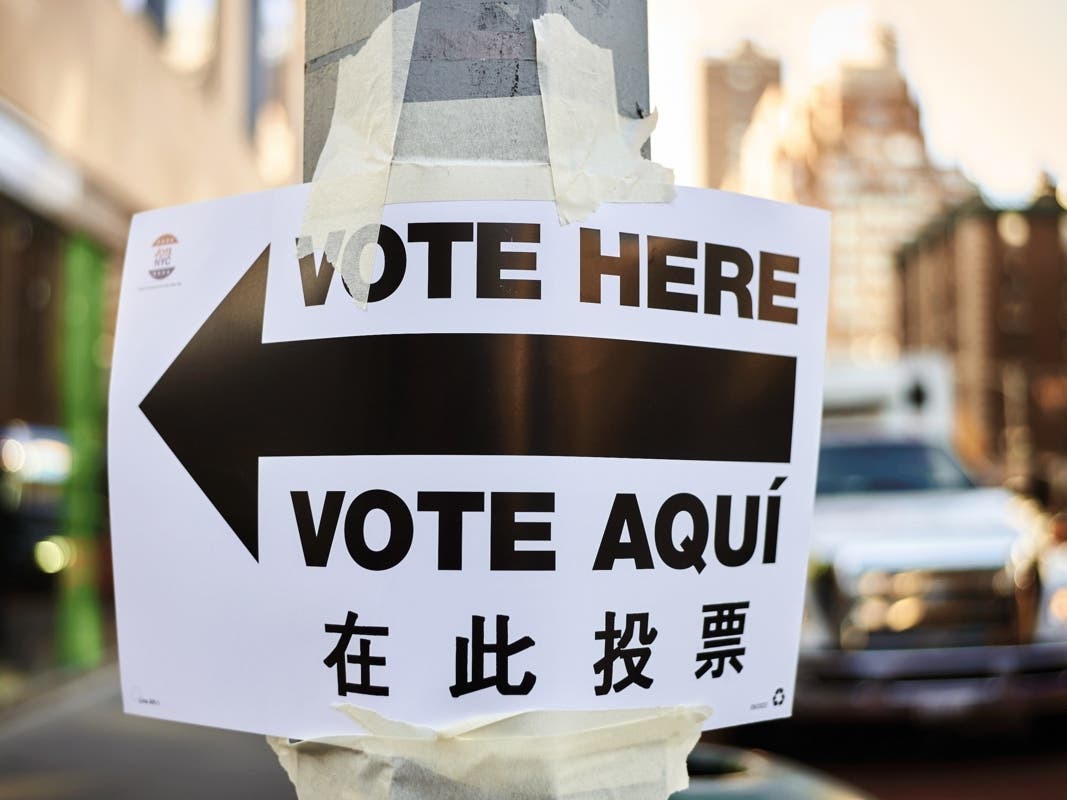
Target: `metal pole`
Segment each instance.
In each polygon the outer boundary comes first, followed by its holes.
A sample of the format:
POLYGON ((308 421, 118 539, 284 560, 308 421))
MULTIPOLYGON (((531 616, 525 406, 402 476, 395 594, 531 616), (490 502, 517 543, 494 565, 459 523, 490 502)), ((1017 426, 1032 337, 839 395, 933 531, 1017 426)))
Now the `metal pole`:
MULTIPOLYGON (((647 0, 518 0, 489 3, 478 0, 422 0, 405 97, 405 106, 431 101, 540 96, 532 19, 548 12, 562 13, 588 40, 613 51, 618 109, 623 116, 638 118, 648 114, 647 0)), ((358 51, 379 23, 395 10, 412 5, 415 0, 307 0, 305 31, 305 83, 304 178, 310 180, 330 125, 336 91, 338 61, 358 51)), ((397 155, 431 159, 443 154, 436 151, 445 147, 449 159, 547 161, 544 124, 537 104, 524 106, 525 120, 502 119, 488 129, 480 128, 478 138, 453 137, 445 142, 407 125, 402 111, 395 149, 397 155)), ((452 129, 445 119, 434 124, 440 130, 452 129)), ((463 113, 442 108, 440 114, 463 113)))

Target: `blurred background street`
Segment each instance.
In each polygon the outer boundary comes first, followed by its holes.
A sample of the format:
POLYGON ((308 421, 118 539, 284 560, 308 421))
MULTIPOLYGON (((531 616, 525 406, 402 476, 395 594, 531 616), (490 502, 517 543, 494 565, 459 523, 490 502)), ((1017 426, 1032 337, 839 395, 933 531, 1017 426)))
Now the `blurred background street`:
MULTIPOLYGON (((1067 187, 1067 104, 1062 103, 1067 5, 1057 0, 1028 0, 976 9, 963 1, 841 3, 824 0, 734 3, 657 0, 649 4, 650 99, 661 115, 651 154, 677 172, 678 182, 828 208, 834 214, 824 438, 794 721, 713 737, 778 753, 884 798, 1067 797, 1067 187)), ((119 710, 106 480, 106 392, 129 217, 139 211, 299 182, 304 173, 305 2, 296 0, 0 0, 0 798, 293 797, 287 778, 261 737, 126 717, 119 710)), ((153 281, 180 280, 170 268, 152 271, 153 281)))
MULTIPOLYGON (((15 712, 0 716, 0 800, 113 800, 253 797, 259 800, 294 800, 293 789, 263 737, 124 715, 120 710, 117 668, 108 666, 42 695, 15 712)), ((761 747, 821 770, 885 800, 988 799, 1014 795, 1030 798, 1058 798, 1067 782, 1067 718, 1052 718, 1021 728, 1015 725, 983 726, 980 730, 906 725, 873 726, 861 732, 852 726, 799 727, 789 722, 754 726, 728 738, 739 744, 761 747)))
POLYGON ((1060 798, 1067 778, 1067 745, 1063 718, 1050 718, 1021 729, 1005 724, 979 727, 933 727, 921 723, 868 726, 861 730, 851 726, 758 726, 737 736, 738 742, 759 747, 811 766, 885 800, 936 800, 940 798, 964 798, 984 800, 1018 794, 1025 797, 1060 798))
POLYGON ((253 797, 265 800, 292 800, 296 795, 263 737, 128 716, 121 712, 117 668, 110 665, 40 697, 14 715, 0 719, 0 798, 7 800, 47 800, 62 798, 89 800, 156 798, 167 800, 194 797, 210 798, 253 797))

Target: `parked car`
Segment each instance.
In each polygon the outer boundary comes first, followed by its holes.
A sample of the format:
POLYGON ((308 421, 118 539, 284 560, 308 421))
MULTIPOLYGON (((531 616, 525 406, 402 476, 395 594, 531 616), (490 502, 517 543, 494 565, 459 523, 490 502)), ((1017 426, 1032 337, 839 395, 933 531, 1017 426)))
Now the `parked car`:
POLYGON ((53 580, 52 576, 62 564, 64 540, 60 535, 63 489, 71 468, 71 452, 65 433, 54 427, 14 422, 0 426, 0 589, 7 591, 50 590, 53 580))
POLYGON ((796 695, 796 716, 956 717, 984 712, 1038 713, 1067 710, 1067 524, 1044 514, 1036 504, 1003 488, 981 487, 968 475, 945 443, 935 438, 876 428, 857 430, 824 425, 813 527, 809 582, 796 695))

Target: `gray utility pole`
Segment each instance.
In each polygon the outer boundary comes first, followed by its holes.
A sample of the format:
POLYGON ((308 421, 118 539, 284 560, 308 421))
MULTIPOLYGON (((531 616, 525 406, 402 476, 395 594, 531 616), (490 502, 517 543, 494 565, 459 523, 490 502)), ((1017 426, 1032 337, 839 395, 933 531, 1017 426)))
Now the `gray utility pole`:
MULTIPOLYGON (((445 137, 418 130, 418 124, 405 124, 405 112, 415 104, 431 101, 513 97, 540 98, 532 20, 549 11, 563 14, 584 37, 613 52, 619 113, 635 119, 648 114, 647 0, 422 0, 405 97, 395 144, 396 158, 547 162, 547 143, 539 103, 516 104, 513 114, 494 117, 488 127, 480 120, 476 136, 465 134, 462 119, 435 120, 435 131, 454 130, 457 135, 445 137)), ((304 166, 304 180, 310 180, 330 126, 335 100, 339 59, 357 52, 374 30, 391 12, 412 5, 415 0, 306 0, 304 166)))

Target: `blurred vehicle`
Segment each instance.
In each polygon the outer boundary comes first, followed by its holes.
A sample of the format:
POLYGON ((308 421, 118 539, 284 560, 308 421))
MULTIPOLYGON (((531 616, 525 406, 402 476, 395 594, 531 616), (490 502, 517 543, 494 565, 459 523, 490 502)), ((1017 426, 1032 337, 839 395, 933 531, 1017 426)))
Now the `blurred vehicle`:
POLYGON ((63 489, 71 468, 71 451, 65 435, 58 428, 14 422, 0 428, 0 587, 7 591, 44 590, 51 586, 51 575, 62 569, 70 555, 69 546, 60 534, 63 489))
POLYGON ((710 800, 714 798, 730 798, 734 800, 864 800, 869 796, 830 777, 782 758, 757 751, 700 743, 694 749, 688 759, 690 782, 688 789, 672 794, 670 800, 710 800))
POLYGON ((797 716, 957 717, 985 712, 1025 714, 1067 710, 1067 523, 1046 516, 1037 504, 1003 488, 981 487, 963 470, 937 424, 906 425, 889 415, 867 419, 825 420, 818 476, 808 588, 796 698, 797 716))

